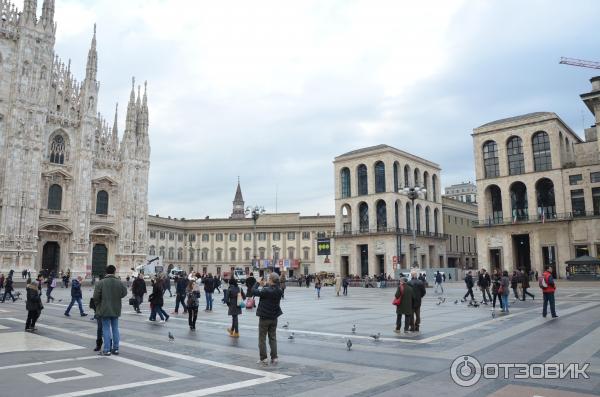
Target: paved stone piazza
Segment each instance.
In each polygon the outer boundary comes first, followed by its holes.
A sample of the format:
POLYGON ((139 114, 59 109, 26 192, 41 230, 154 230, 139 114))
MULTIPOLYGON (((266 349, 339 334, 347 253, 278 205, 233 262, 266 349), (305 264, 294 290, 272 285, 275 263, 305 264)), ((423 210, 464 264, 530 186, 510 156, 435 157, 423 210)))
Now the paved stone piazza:
MULTIPOLYGON (((537 299, 513 303, 510 315, 492 317, 490 306, 470 307, 457 301, 465 292, 462 283, 446 283, 443 304, 430 287, 423 303, 421 333, 413 337, 394 334, 395 311, 391 303, 394 289, 350 288, 348 297, 336 297, 333 287, 324 288, 319 301, 313 288, 288 287, 282 306, 284 314, 280 319, 278 333, 280 363, 262 369, 257 366, 257 318, 254 311, 245 311, 240 318, 240 339, 230 339, 225 330, 231 320, 217 293, 213 313, 199 312, 196 332, 189 331, 186 315, 172 316, 166 324, 148 323, 148 303, 142 305, 143 315, 134 314, 124 298, 124 313, 120 321, 121 341, 120 356, 100 357, 93 352, 97 324, 88 317, 80 317, 75 306, 69 318, 62 315, 70 298, 68 289, 57 288, 54 292, 55 303, 45 304, 36 335, 23 332, 26 313, 23 300, 0 305, 0 396, 207 396, 453 396, 581 396, 600 395, 600 284, 559 282, 556 299, 559 318, 553 320, 541 318, 541 294, 538 288, 531 288, 537 299), (512 372, 508 379, 482 379, 472 387, 462 387, 454 384, 449 373, 453 360, 469 354, 482 363, 590 363, 587 373, 590 379, 538 380, 518 380, 512 372), (369 335, 379 332, 382 340, 374 341, 369 335), (346 347, 348 337, 354 342, 350 352, 346 347), (175 336, 174 342, 167 340, 169 331, 175 336), (350 331, 356 323, 356 334, 350 331), (282 328, 289 321, 289 329, 282 328)), ((169 313, 173 310, 175 298, 166 293, 166 308, 169 313)), ((89 301, 91 286, 83 288, 85 302, 89 301)))

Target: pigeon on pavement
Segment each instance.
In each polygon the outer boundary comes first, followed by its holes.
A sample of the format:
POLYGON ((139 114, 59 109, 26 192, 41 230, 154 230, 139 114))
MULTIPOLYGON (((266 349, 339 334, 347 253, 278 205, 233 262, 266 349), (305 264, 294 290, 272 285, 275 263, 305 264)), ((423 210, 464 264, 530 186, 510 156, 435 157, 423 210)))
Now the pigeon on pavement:
POLYGON ((374 339, 375 341, 379 341, 380 339, 380 337, 381 335, 379 331, 377 334, 370 335, 370 337, 374 339))
POLYGON ((289 327, 289 322, 285 322, 287 323, 282 326, 282 327, 286 329, 290 328, 289 327))
POLYGON ((352 332, 353 334, 356 333, 356 325, 354 324, 352 328, 352 332))
POLYGON ((295 339, 295 335, 293 331, 288 337, 289 340, 291 340, 295 339))
POLYGON ((174 341, 175 339, 172 333, 169 330, 168 335, 169 341, 174 341))
POLYGON ((454 304, 458 304, 458 300, 455 300, 454 304))
POLYGON ((347 349, 349 351, 351 350, 352 346, 352 342, 349 338, 346 343, 347 349))

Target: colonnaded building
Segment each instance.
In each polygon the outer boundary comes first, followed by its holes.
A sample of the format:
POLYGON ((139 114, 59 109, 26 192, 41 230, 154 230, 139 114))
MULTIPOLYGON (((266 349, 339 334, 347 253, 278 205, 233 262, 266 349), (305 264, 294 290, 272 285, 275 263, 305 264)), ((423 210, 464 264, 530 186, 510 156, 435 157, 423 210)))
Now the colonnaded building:
POLYGON ((446 237, 443 232, 440 180, 441 169, 438 164, 387 145, 378 145, 352 151, 336 157, 334 161, 335 195, 335 260, 342 274, 394 274, 397 270, 410 268, 415 262, 422 268, 444 268, 446 263, 446 237), (405 187, 422 187, 427 191, 413 202, 400 191, 405 187), (413 229, 416 233, 416 247, 413 239, 413 229))
POLYGON ((55 54, 56 25, 54 21, 54 0, 44 0, 40 17, 36 15, 37 1, 25 0, 22 12, 7 0, 0 1, 0 271, 11 269, 70 269, 76 273, 90 273, 92 265, 100 273, 109 262, 127 268, 146 259, 147 192, 150 148, 148 133, 148 109, 146 92, 141 96, 139 86, 136 98, 133 86, 129 101, 123 139, 119 142, 116 111, 112 129, 97 111, 98 95, 96 35, 95 28, 88 55, 85 77, 82 82, 76 81, 70 70, 70 63, 65 65, 55 54))
POLYGON ((253 218, 247 216, 240 184, 238 183, 230 218, 180 219, 168 217, 150 216, 148 220, 148 254, 153 257, 161 257, 164 265, 172 265, 183 270, 220 275, 240 267, 247 273, 253 270, 273 270, 290 276, 313 273, 320 271, 333 272, 339 271, 332 258, 317 255, 317 239, 332 237, 334 230, 334 217, 317 215, 313 216, 302 216, 298 213, 259 213, 255 223, 253 218))
POLYGON ((600 77, 593 77, 591 92, 580 95, 583 101, 595 118, 595 124, 585 130, 585 142, 553 112, 537 112, 495 121, 473 129, 473 140, 479 202, 477 233, 480 266, 510 270, 518 268, 542 271, 543 266, 554 265, 561 277, 565 275, 565 262, 576 257, 600 255, 600 77))

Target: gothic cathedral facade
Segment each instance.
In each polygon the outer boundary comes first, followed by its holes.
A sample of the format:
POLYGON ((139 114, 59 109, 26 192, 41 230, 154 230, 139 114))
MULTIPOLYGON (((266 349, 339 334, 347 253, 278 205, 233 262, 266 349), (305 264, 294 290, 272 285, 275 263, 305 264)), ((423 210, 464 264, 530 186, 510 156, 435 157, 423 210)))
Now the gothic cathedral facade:
POLYGON ((128 105, 123 138, 119 142, 116 111, 112 128, 97 110, 100 84, 97 79, 96 27, 91 41, 84 80, 80 83, 73 78, 69 64, 65 65, 54 53, 56 26, 54 19, 54 0, 44 0, 40 17, 36 16, 37 0, 25 0, 22 12, 7 0, 0 0, 0 272, 28 269, 54 272, 70 270, 75 275, 101 274, 107 264, 115 264, 120 274, 146 259, 147 199, 150 147, 148 132, 148 111, 146 90, 141 94, 139 85, 136 96, 134 80, 128 105))

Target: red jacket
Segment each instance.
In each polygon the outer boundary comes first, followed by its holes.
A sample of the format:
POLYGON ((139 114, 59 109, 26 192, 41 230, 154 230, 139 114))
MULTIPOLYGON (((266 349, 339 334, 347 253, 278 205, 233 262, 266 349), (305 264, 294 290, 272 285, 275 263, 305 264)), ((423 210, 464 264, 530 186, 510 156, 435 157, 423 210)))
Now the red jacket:
POLYGON ((556 286, 553 278, 551 273, 547 271, 546 270, 543 274, 544 280, 546 281, 547 287, 542 289, 544 294, 545 293, 554 293, 556 289, 556 286))

